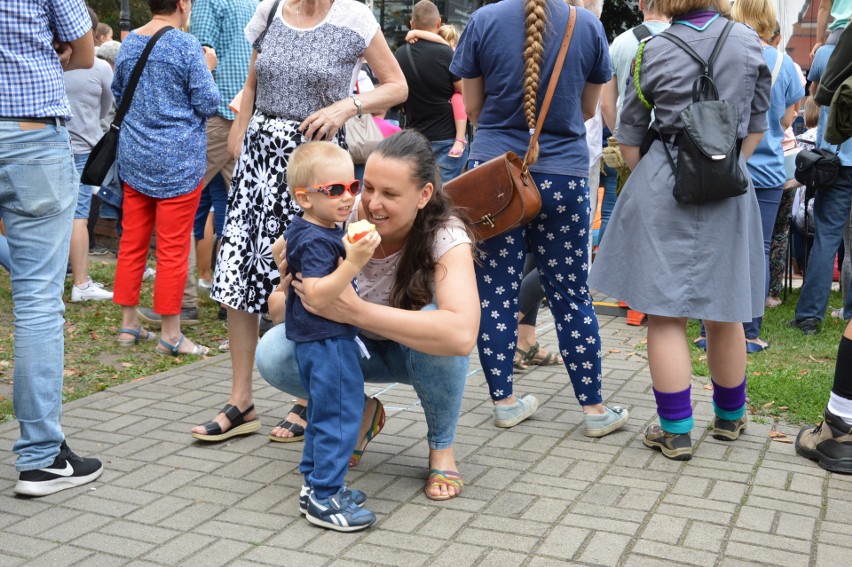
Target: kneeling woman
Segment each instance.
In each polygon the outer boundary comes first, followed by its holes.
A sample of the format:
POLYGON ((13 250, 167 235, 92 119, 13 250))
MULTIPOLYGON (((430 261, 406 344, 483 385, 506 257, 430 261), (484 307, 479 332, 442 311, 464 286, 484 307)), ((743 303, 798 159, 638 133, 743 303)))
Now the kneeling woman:
MULTIPOLYGON (((460 494, 463 483, 456 466, 453 449, 456 425, 460 411, 470 352, 475 344, 480 315, 470 233, 441 189, 440 175, 429 142, 415 131, 403 131, 382 141, 366 163, 362 197, 349 220, 366 219, 374 224, 383 241, 371 260, 358 275, 359 296, 350 287, 332 306, 314 312, 328 319, 357 326, 372 358, 360 360, 365 381, 384 383, 398 382, 412 385, 424 409, 428 431, 430 475, 424 492, 432 500, 447 500, 460 494)), ((286 340, 283 324, 266 333, 257 347, 256 362, 261 376, 273 386, 296 397, 305 398, 293 355, 293 344, 286 340)), ((381 427, 385 415, 378 399, 370 399, 365 406, 360 452, 381 427)), ((300 282, 292 283, 299 291, 300 282)))

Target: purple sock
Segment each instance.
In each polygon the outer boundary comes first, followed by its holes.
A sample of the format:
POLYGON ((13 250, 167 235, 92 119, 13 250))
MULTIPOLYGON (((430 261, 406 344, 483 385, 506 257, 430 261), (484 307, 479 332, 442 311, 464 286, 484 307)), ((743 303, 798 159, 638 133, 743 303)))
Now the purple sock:
POLYGON ((686 419, 692 416, 692 410, 690 396, 690 387, 682 391, 670 393, 663 392, 653 389, 657 405, 657 411, 660 418, 670 421, 677 421, 686 419))
POLYGON ((743 381, 740 385, 730 388, 721 386, 713 380, 713 403, 720 409, 727 412, 736 411, 740 409, 745 405, 746 399, 746 381, 745 377, 743 381))

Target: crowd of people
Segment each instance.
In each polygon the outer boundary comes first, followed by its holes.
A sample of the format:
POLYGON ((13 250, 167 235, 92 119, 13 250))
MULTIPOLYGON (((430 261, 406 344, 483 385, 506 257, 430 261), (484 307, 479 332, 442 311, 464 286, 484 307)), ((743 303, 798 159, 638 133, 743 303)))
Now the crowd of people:
MULTIPOLYGON (((660 422, 645 429, 643 443, 673 460, 692 459, 691 354, 686 332, 687 319, 699 319, 713 386, 713 437, 734 442, 746 427, 746 354, 770 348, 759 335, 764 308, 776 305, 772 252, 786 236, 793 207, 791 162, 798 147, 790 129, 805 98, 805 78, 790 57, 777 49, 781 38, 773 1, 683 0, 639 0, 646 21, 609 42, 600 19, 603 0, 507 0, 478 9, 458 36, 431 0, 415 3, 407 41, 393 53, 371 11, 357 0, 148 0, 153 18, 118 42, 82 0, 54 0, 52 9, 17 0, 18 12, 1 15, 25 32, 22 45, 0 36, 0 51, 21 54, 19 68, 0 61, 0 184, 0 210, 7 234, 0 241, 0 263, 10 271, 15 309, 15 409, 22 433, 16 444, 19 495, 42 496, 93 481, 104 471, 101 461, 73 454, 61 430, 63 286, 69 255, 73 280, 70 301, 113 301, 122 311, 118 345, 149 346, 164 356, 206 355, 210 349, 185 337, 181 329, 198 321, 198 289, 207 287, 227 321, 233 372, 230 395, 221 411, 189 433, 203 443, 252 434, 262 426, 253 401, 252 372, 297 400, 268 436, 276 442, 304 442, 299 510, 314 524, 337 531, 360 531, 376 522, 364 492, 347 486, 344 478, 386 424, 382 401, 364 395, 364 382, 411 384, 424 410, 429 451, 425 497, 439 502, 460 496, 465 485, 453 448, 471 351, 475 346, 493 404, 493 426, 509 429, 533 416, 540 404, 534 393, 515 393, 515 380, 529 365, 562 365, 580 405, 584 435, 601 438, 625 427, 628 409, 604 403, 601 339, 591 290, 617 298, 647 316, 649 368, 660 422), (748 182, 741 194, 697 204, 680 202, 675 158, 684 150, 685 111, 698 97, 694 81, 710 79, 717 97, 736 109, 734 166, 748 182), (523 156, 543 201, 531 222, 477 242, 468 217, 443 190, 444 183, 509 151, 523 156), (120 127, 117 162, 122 183, 120 208, 93 200, 103 218, 116 219, 120 237, 113 293, 87 275, 93 188, 78 181, 90 154, 122 104, 130 106, 120 127), (359 171, 349 154, 362 140, 347 136, 347 120, 377 117, 382 136, 359 171), (556 323, 557 348, 549 353, 535 338, 535 318, 544 298, 556 323), (154 231, 157 265, 152 308, 138 305, 154 231), (527 152, 552 77, 553 101, 537 143, 527 152), (343 229, 367 220, 366 236, 351 239, 343 229), (568 56, 554 77, 563 34, 570 38, 568 56), (369 88, 355 87, 363 64, 369 66, 369 88), (595 239, 592 224, 599 208, 605 218, 595 239), (212 213, 212 235, 203 229, 212 213)), ((833 147, 824 140, 830 109, 820 108, 814 144, 837 155, 841 166, 832 190, 817 189, 813 205, 815 232, 793 327, 815 334, 825 314, 834 260, 845 234, 851 246, 852 142, 833 147)), ((822 424, 801 430, 795 450, 831 471, 852 473, 852 320, 840 343, 835 380, 822 424)), ((852 13, 849 3, 822 0, 820 42, 807 77, 814 95, 852 13)), ((852 318, 851 293, 841 316, 852 318)))

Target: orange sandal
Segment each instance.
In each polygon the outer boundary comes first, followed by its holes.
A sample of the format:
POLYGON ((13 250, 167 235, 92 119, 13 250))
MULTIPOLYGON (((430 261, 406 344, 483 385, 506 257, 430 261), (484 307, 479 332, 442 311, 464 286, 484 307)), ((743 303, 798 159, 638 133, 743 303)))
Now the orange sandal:
POLYGON ((444 471, 436 469, 431 469, 430 473, 424 488, 424 492, 427 498, 434 501, 444 501, 452 499, 460 495, 465 482, 457 471, 444 471), (453 494, 434 496, 431 492, 431 488, 435 486, 446 486, 447 488, 454 487, 456 492, 453 494))

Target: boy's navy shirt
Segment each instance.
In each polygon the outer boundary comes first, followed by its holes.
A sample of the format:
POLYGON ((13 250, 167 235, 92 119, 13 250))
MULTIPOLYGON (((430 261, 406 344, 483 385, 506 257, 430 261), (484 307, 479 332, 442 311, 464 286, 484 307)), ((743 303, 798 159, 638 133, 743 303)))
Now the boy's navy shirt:
MULTIPOLYGON (((285 233, 288 269, 291 274, 301 273, 303 278, 319 278, 327 276, 335 270, 338 264, 338 259, 345 256, 345 249, 341 240, 345 234, 342 228, 328 228, 313 224, 305 220, 300 216, 294 216, 285 233)), ((304 307, 301 300, 291 287, 288 292, 286 308, 285 330, 287 339, 296 342, 318 341, 330 338, 354 338, 357 334, 356 326, 334 322, 308 312, 304 307)))

